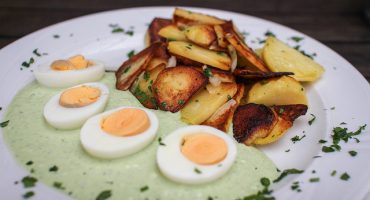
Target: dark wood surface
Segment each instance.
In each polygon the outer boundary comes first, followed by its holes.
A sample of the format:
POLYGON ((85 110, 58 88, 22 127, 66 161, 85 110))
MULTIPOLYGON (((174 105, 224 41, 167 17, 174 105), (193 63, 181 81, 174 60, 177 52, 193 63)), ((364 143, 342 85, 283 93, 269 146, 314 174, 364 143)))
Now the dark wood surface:
POLYGON ((325 44, 340 54, 355 66, 370 83, 370 23, 366 20, 365 7, 369 4, 370 0, 259 0, 174 0, 170 1, 158 0, 49 0, 0 0, 0 48, 1 48, 23 36, 46 26, 65 20, 84 15, 101 11, 123 8, 143 6, 186 6, 205 7, 232 11, 252 15, 276 22, 285 25, 309 35, 325 44))

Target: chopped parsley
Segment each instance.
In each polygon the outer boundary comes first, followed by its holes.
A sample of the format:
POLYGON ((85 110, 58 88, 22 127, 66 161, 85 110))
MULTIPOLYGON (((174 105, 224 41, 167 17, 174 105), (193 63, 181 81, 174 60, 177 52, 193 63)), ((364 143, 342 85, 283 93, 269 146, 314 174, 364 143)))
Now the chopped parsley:
POLYGON ((314 177, 316 178, 311 178, 310 177, 309 182, 313 182, 311 183, 315 182, 319 182, 320 180, 320 178, 318 177, 314 177))
POLYGON ((337 172, 336 170, 333 170, 330 175, 333 176, 335 176, 337 172))
POLYGON ((61 190, 65 190, 65 188, 61 182, 54 182, 53 185, 54 187, 61 190))
POLYGON ((310 114, 312 117, 313 118, 309 120, 308 122, 309 126, 310 124, 311 126, 316 119, 316 116, 314 114, 310 114))
POLYGON ((348 123, 342 122, 341 121, 340 125, 346 125, 348 123))
POLYGON ((271 36, 272 37, 276 37, 276 35, 272 32, 269 30, 267 30, 264 35, 268 37, 271 36))
POLYGON ((349 173, 348 175, 346 172, 344 173, 340 176, 340 179, 346 181, 350 179, 349 173))
POLYGON ((313 60, 313 59, 317 54, 316 53, 310 54, 306 53, 304 50, 300 50, 300 45, 296 45, 295 47, 292 47, 301 53, 305 56, 308 57, 313 60))
POLYGON ((161 102, 161 107, 165 109, 167 107, 167 103, 165 102, 161 102))
POLYGON ((9 120, 5 121, 0 123, 0 127, 3 128, 7 126, 8 126, 9 122, 9 120))
POLYGON ((33 196, 34 196, 35 193, 33 191, 29 191, 22 195, 23 197, 23 198, 27 199, 33 196))
POLYGON ((198 174, 199 174, 203 173, 197 168, 194 168, 194 172, 198 174))
POLYGON ((159 136, 158 141, 159 145, 164 146, 166 146, 166 144, 162 142, 162 138, 160 137, 159 136))
POLYGON ((55 34, 54 33, 53 38, 57 39, 61 37, 57 34, 55 34))
POLYGON ((285 177, 291 174, 300 174, 304 172, 304 170, 301 170, 293 168, 291 169, 286 169, 282 172, 278 178, 273 181, 274 183, 278 182, 284 178, 285 177))
POLYGON ((33 57, 31 57, 28 62, 26 61, 22 62, 21 66, 22 64, 22 66, 27 68, 31 66, 35 61, 33 57))
POLYGON ((144 192, 148 190, 150 188, 148 186, 144 186, 140 188, 140 192, 144 192))
POLYGON ((58 171, 58 167, 55 165, 49 168, 49 172, 57 172, 58 171))
POLYGON ((302 37, 294 36, 293 35, 290 39, 298 43, 299 42, 303 40, 305 38, 302 37))
POLYGON ((335 107, 331 107, 330 110, 335 110, 335 107))
POLYGON ((352 157, 355 157, 357 154, 357 152, 352 150, 348 152, 352 157))
POLYGON ((33 54, 39 57, 41 57, 41 54, 39 53, 37 48, 33 50, 33 54))
POLYGON ((301 192, 300 186, 298 181, 297 181, 293 182, 293 184, 291 185, 291 189, 294 191, 299 192, 301 192))
POLYGON ((320 143, 322 144, 328 142, 326 140, 320 139, 319 142, 320 143))
POLYGON ((285 108, 279 108, 279 112, 278 113, 279 115, 283 114, 285 110, 283 109, 285 108))
POLYGON ((178 99, 178 104, 181 105, 182 105, 186 102, 182 99, 180 99, 179 101, 178 99))
POLYGON ((334 127, 332 131, 333 131, 332 138, 332 145, 328 146, 323 146, 322 149, 323 152, 327 153, 341 150, 341 146, 340 148, 339 143, 342 139, 346 144, 349 140, 350 139, 354 139, 357 143, 360 142, 358 138, 354 137, 360 134, 366 128, 366 124, 362 126, 360 126, 358 130, 354 132, 348 132, 348 129, 346 128, 338 127, 334 127))
POLYGON ((128 54, 127 52, 127 57, 130 58, 135 55, 135 50, 131 50, 128 54))
POLYGON ((227 99, 228 101, 232 99, 233 98, 229 95, 227 95, 227 99))
POLYGON ((247 196, 239 200, 273 200, 276 198, 272 196, 271 197, 272 190, 269 190, 270 182, 271 181, 267 178, 264 177, 260 179, 260 183, 265 187, 257 193, 252 195, 247 196))
POLYGON ((290 149, 286 149, 288 150, 285 150, 285 152, 290 152, 290 149))
POLYGON ((126 35, 133 36, 134 35, 134 31, 133 30, 129 30, 125 32, 126 35))
POLYGON ((205 75, 205 76, 210 77, 212 77, 213 76, 210 68, 209 67, 205 67, 204 71, 203 71, 205 75))
POLYGON ((122 72, 125 73, 126 73, 130 70, 131 66, 129 66, 122 72))
POLYGON ((36 183, 38 180, 36 178, 29 176, 24 177, 22 180, 21 180, 23 184, 24 187, 27 188, 34 187, 36 183))
POLYGON ((119 33, 124 32, 124 29, 122 28, 117 24, 109 24, 109 27, 113 28, 112 29, 111 33, 112 32, 113 33, 119 33))
POLYGON ((300 137, 297 135, 292 138, 291 139, 292 142, 295 143, 302 140, 302 139, 306 137, 306 135, 304 135, 300 137))
POLYGON ((106 190, 104 191, 103 191, 97 196, 95 200, 105 200, 111 197, 112 195, 112 194, 111 190, 106 190))
POLYGON ((28 165, 28 166, 33 164, 33 161, 29 161, 25 164, 27 165, 28 165))
POLYGON ((149 81, 150 77, 150 73, 146 71, 145 71, 143 75, 144 80, 149 81))

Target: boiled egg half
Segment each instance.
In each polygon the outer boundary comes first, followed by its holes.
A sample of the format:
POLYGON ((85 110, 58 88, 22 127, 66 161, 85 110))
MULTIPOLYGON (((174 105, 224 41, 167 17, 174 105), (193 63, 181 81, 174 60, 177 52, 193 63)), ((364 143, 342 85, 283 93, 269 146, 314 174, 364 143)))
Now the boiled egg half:
POLYGON ((87 60, 84 56, 80 55, 76 55, 65 60, 56 60, 50 64, 45 64, 40 66, 34 70, 34 74, 37 81, 41 84, 45 86, 54 88, 65 87, 70 87, 79 84, 89 82, 98 81, 104 76, 105 70, 103 63, 97 61, 87 60))
POLYGON ((92 156, 104 159, 113 159, 129 155, 139 151, 151 143, 156 136, 158 128, 158 119, 154 113, 147 109, 132 107, 119 107, 105 112, 92 117, 84 124, 81 130, 80 137, 81 143, 84 149, 92 156))
POLYGON ((105 107, 108 100, 109 94, 109 90, 106 85, 101 83, 94 82, 92 83, 87 83, 75 86, 64 90, 58 94, 52 97, 45 105, 43 114, 46 121, 52 126, 58 129, 62 129, 64 130, 80 128, 85 122, 90 117, 103 111, 105 107))
POLYGON ((193 125, 177 129, 167 136, 161 141, 162 145, 159 146, 157 152, 157 163, 162 174, 172 181, 188 184, 199 184, 211 182, 225 175, 233 164, 235 160, 237 153, 235 142, 230 136, 223 132, 210 126, 198 125, 193 125))

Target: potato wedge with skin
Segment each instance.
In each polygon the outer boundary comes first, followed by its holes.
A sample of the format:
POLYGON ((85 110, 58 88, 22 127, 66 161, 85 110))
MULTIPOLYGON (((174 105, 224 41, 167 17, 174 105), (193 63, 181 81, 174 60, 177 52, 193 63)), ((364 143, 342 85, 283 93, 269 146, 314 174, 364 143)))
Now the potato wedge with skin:
POLYGON ((255 104, 251 103, 245 105, 239 106, 236 110, 233 117, 233 129, 234 137, 239 143, 243 143, 247 145, 251 145, 257 138, 263 138, 267 137, 277 123, 278 121, 278 117, 276 113, 270 108, 264 105, 260 104, 255 104))
POLYGON ((153 57, 149 63, 147 67, 147 70, 151 70, 163 64, 166 65, 168 64, 168 59, 169 61, 170 56, 167 51, 166 45, 160 45, 162 46, 158 47, 154 53, 153 57))
POLYGON ((154 54, 156 50, 160 49, 160 48, 166 44, 159 42, 157 42, 148 47, 137 54, 133 56, 128 60, 124 62, 116 72, 115 74, 116 76, 116 88, 119 90, 126 90, 130 88, 133 83, 141 73, 145 70, 147 66, 154 54))
POLYGON ((272 108, 275 113, 277 113, 278 117, 278 121, 277 123, 272 130, 266 137, 262 138, 257 138, 253 143, 257 145, 263 145, 271 143, 276 141, 282 137, 287 130, 293 126, 293 123, 295 119, 302 115, 305 115, 308 109, 306 105, 298 104, 294 104, 296 105, 289 105, 273 106, 272 108))
POLYGON ((207 25, 194 25, 187 27, 184 31, 184 33, 187 39, 195 43, 196 44, 204 47, 208 47, 215 41, 216 37, 214 30, 211 26, 207 25))
POLYGON ((255 83, 251 88, 248 93, 247 98, 247 102, 250 103, 263 104, 268 106, 277 105, 302 104, 308 105, 308 103, 304 87, 297 81, 293 78, 288 76, 281 76, 283 77, 268 79, 270 80, 263 80, 255 83))
POLYGON ((170 53, 184 57, 198 62, 218 68, 224 70, 229 70, 231 66, 231 59, 226 53, 209 50, 188 42, 178 41, 173 41, 168 43, 168 47, 167 47, 170 53))
POLYGON ((205 24, 214 25, 226 23, 224 22, 226 21, 213 16, 207 15, 200 13, 194 12, 180 8, 175 8, 174 15, 173 13, 173 18, 175 22, 178 26, 190 25, 195 24, 205 24))
POLYGON ((151 109, 158 109, 157 101, 156 100, 153 93, 153 86, 152 86, 158 75, 161 71, 165 69, 166 64, 162 64, 153 69, 145 71, 142 75, 140 75, 138 79, 136 84, 135 84, 130 88, 130 92, 137 98, 144 107, 151 109))
POLYGON ((158 42, 158 41, 165 42, 165 39, 161 37, 158 33, 162 28, 171 24, 172 24, 172 20, 170 19, 158 18, 154 18, 150 24, 146 33, 145 38, 145 42, 146 46, 150 46, 151 43, 158 42))
POLYGON ((181 111, 181 119, 185 122, 191 124, 200 124, 202 123, 212 116, 213 113, 229 100, 229 96, 230 97, 234 96, 237 91, 237 87, 236 83, 222 83, 218 86, 213 86, 209 84, 193 96, 181 111), (212 91, 205 88, 212 87, 212 91))
POLYGON ((239 37, 237 33, 234 29, 234 25, 230 20, 226 23, 221 25, 222 28, 224 32, 226 40, 234 47, 240 56, 252 66, 256 67, 260 70, 265 72, 269 71, 269 70, 265 63, 257 56, 251 48, 247 46, 243 39, 239 37))
POLYGON ((240 67, 236 69, 233 74, 238 77, 249 80, 254 79, 267 79, 284 76, 290 75, 294 75, 294 73, 290 72, 264 72, 257 69, 257 70, 251 67, 246 67, 244 68, 240 67))
POLYGON ((290 47, 276 38, 274 37, 268 37, 262 52, 263 59, 271 71, 276 72, 289 71, 294 73, 293 77, 299 81, 314 81, 320 78, 324 72, 324 68, 313 60, 305 56, 295 49, 290 47))
POLYGON ((222 27, 219 25, 215 25, 214 28, 217 38, 218 47, 219 46, 223 48, 226 48, 228 44, 225 38, 225 37, 222 27))
POLYGON ((208 79, 204 74, 197 70, 192 67, 182 66, 177 66, 175 67, 167 68, 160 72, 153 84, 154 95, 159 105, 160 109, 172 112, 176 112, 180 110, 197 91, 203 87, 207 83, 208 79))
POLYGON ((202 67, 204 64, 190 59, 182 56, 177 55, 173 55, 175 56, 177 60, 177 64, 180 65, 188 66, 197 67, 202 67))
POLYGON ((238 84, 238 88, 237 92, 233 97, 222 106, 208 119, 202 124, 205 125, 211 126, 227 133, 229 129, 233 116, 234 113, 236 109, 240 103, 240 101, 244 94, 244 89, 245 89, 243 84, 238 84))
POLYGON ((172 24, 167 26, 166 26, 159 30, 158 34, 162 37, 167 39, 169 41, 187 41, 187 39, 184 32, 179 29, 176 25, 172 24))

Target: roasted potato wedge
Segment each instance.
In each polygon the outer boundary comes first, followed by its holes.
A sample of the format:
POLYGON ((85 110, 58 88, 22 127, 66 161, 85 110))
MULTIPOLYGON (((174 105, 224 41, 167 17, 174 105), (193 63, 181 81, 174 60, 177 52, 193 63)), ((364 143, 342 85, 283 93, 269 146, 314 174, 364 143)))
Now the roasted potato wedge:
POLYGON ((160 109, 168 111, 175 112, 179 111, 198 90, 202 88, 206 84, 208 80, 206 76, 201 72, 192 67, 182 66, 178 66, 176 67, 167 68, 160 72, 157 78, 153 84, 154 95, 159 105, 160 109))
POLYGON ((288 76, 282 76, 282 77, 265 80, 260 81, 255 83, 251 88, 247 96, 247 102, 250 103, 263 104, 268 106, 277 105, 302 104, 307 105, 308 103, 304 87, 297 81, 293 78, 288 76))
POLYGON ((158 109, 157 101, 156 100, 153 93, 153 86, 152 86, 158 75, 161 71, 165 69, 165 64, 162 64, 151 70, 147 70, 141 75, 139 77, 136 84, 135 84, 130 88, 130 92, 137 98, 144 107, 151 109, 158 109))
POLYGON ((234 96, 237 91, 237 83, 222 83, 218 86, 213 86, 209 84, 192 97, 189 101, 181 111, 181 119, 185 122, 192 124, 200 124, 202 123, 212 116, 212 114, 224 104, 232 97, 234 96), (213 89, 206 89, 211 88, 213 89))
POLYGON ((199 67, 199 68, 203 66, 204 64, 190 59, 179 55, 175 55, 175 56, 177 60, 177 64, 179 65, 190 66, 195 67, 199 67))
POLYGON ((249 48, 242 38, 239 37, 237 33, 234 29, 233 23, 230 20, 226 23, 221 25, 222 28, 225 34, 226 39, 236 50, 241 57, 247 62, 248 66, 252 66, 256 67, 261 71, 265 72, 269 71, 268 67, 265 64, 253 51, 251 48, 249 48))
POLYGON ((175 22, 178 26, 184 26, 196 24, 203 24, 214 25, 221 24, 225 23, 225 21, 216 17, 211 16, 195 12, 194 12, 180 8, 176 8, 173 15, 173 18, 175 22))
POLYGON ((167 39, 169 41, 186 41, 187 39, 185 33, 179 29, 176 25, 172 24, 167 26, 166 26, 159 30, 158 34, 162 37, 167 39))
POLYGON ((225 37, 222 27, 219 25, 215 25, 214 28, 215 34, 216 32, 218 46, 223 47, 221 48, 226 48, 228 44, 225 38, 225 37))
POLYGON ((194 25, 187 27, 184 31, 186 38, 191 41, 198 45, 205 47, 208 47, 215 41, 216 37, 214 30, 212 27, 213 26, 205 25, 194 25))
POLYGON ((157 50, 162 48, 165 44, 161 42, 156 42, 151 45, 137 54, 133 56, 128 60, 124 62, 116 72, 115 74, 116 76, 116 88, 119 90, 128 90, 137 78, 146 68, 151 59, 157 50))
POLYGON ((169 60, 170 56, 167 51, 166 45, 161 45, 155 50, 152 58, 148 65, 146 70, 149 71, 161 65, 167 65, 169 60))
POLYGON ((278 121, 278 117, 276 113, 270 108, 264 105, 260 104, 255 104, 251 103, 245 105, 239 106, 236 110, 233 117, 233 129, 234 137, 239 143, 243 143, 247 145, 251 145, 257 138, 264 138, 268 136, 271 131, 278 121))
POLYGON ((170 19, 158 18, 154 18, 150 24, 146 33, 145 38, 145 42, 146 46, 150 46, 151 43, 158 42, 158 41, 165 42, 165 38, 161 37, 158 33, 162 28, 171 24, 172 24, 172 20, 170 19))
POLYGON ((274 72, 278 72, 289 71, 294 73, 293 77, 299 81, 314 81, 320 78, 324 71, 324 68, 313 60, 304 55, 295 49, 290 47, 276 38, 274 37, 268 37, 265 45, 263 49, 262 54, 263 59, 266 63, 270 70, 274 72))
POLYGON ((263 138, 257 138, 253 143, 257 145, 263 145, 271 143, 276 141, 282 137, 287 130, 293 126, 293 123, 295 119, 302 115, 305 115, 307 111, 307 106, 305 105, 300 104, 297 104, 293 105, 289 105, 273 106, 272 108, 274 111, 278 116, 278 122, 267 136, 263 138))
POLYGON ((244 85, 242 84, 238 84, 238 89, 236 94, 228 101, 222 106, 208 119, 202 124, 205 125, 211 126, 227 133, 229 129, 235 110, 239 104, 242 97, 243 97, 244 93, 244 85))
POLYGON ((226 53, 209 50, 188 42, 180 41, 173 41, 168 43, 168 47, 167 47, 170 53, 177 55, 208 65, 224 70, 229 70, 231 66, 231 59, 226 53))

